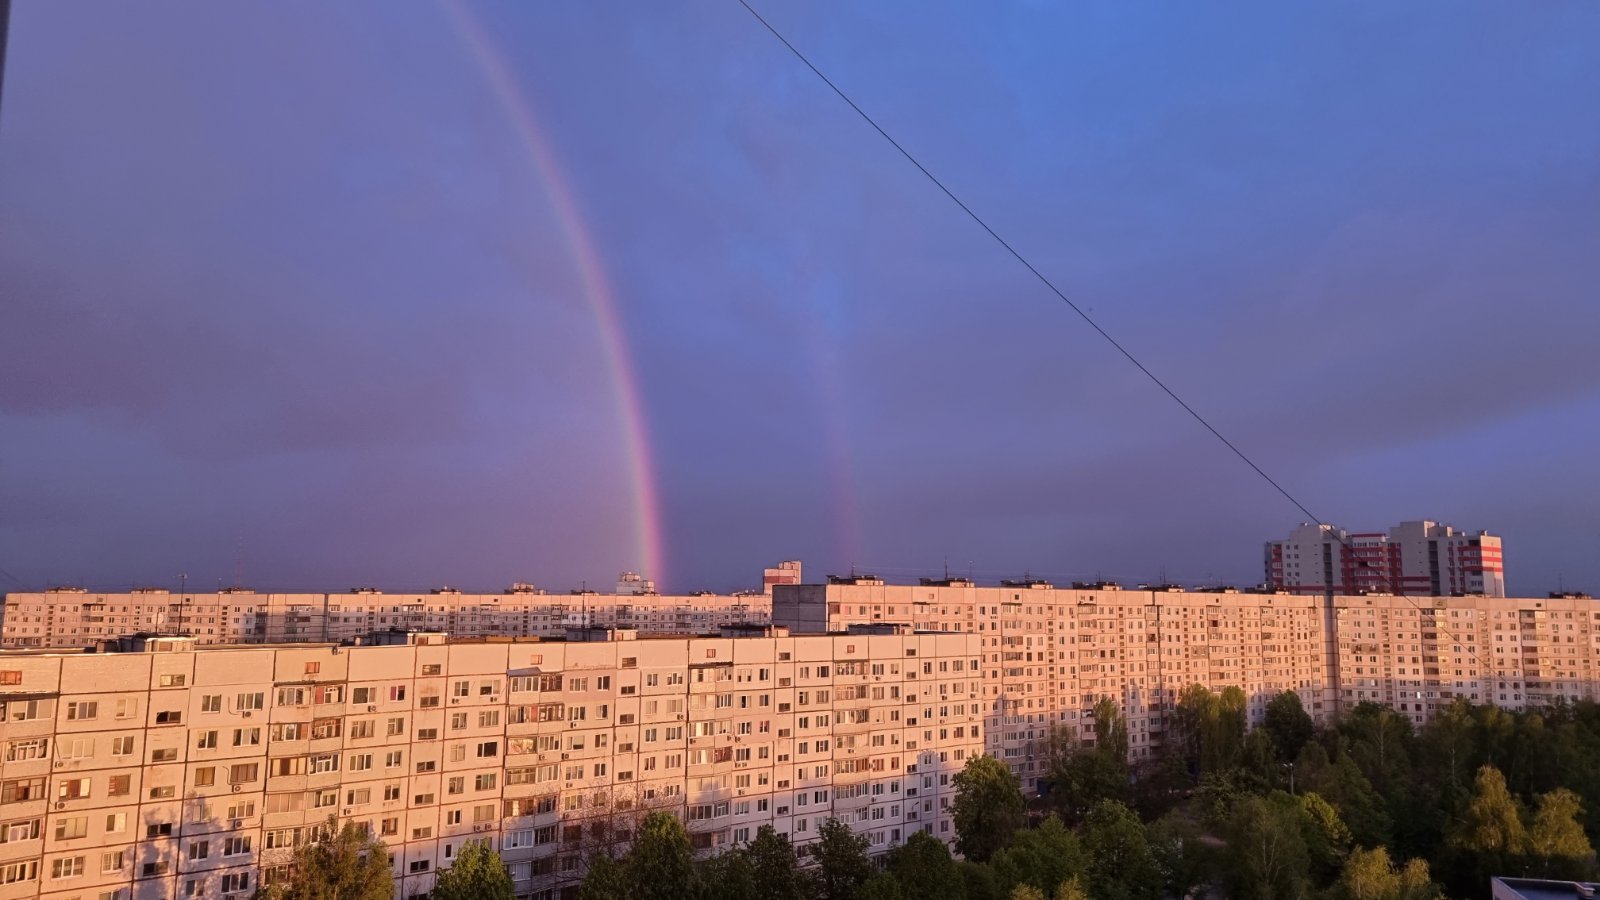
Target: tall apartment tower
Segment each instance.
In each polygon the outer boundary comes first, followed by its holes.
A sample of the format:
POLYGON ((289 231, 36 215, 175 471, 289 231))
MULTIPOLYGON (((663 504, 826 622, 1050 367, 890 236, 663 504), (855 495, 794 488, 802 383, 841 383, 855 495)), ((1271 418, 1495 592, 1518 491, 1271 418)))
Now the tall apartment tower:
POLYGON ((797 585, 802 583, 802 563, 798 560, 788 560, 779 563, 777 566, 765 569, 763 573, 763 592, 770 596, 775 585, 797 585))
POLYGON ((1303 524, 1283 540, 1266 542, 1265 555, 1266 584, 1273 589, 1298 594, 1321 594, 1330 587, 1338 594, 1378 593, 1437 596, 1477 594, 1493 597, 1506 597, 1501 538, 1484 532, 1466 533, 1428 520, 1403 522, 1386 532, 1353 533, 1325 524, 1303 524))

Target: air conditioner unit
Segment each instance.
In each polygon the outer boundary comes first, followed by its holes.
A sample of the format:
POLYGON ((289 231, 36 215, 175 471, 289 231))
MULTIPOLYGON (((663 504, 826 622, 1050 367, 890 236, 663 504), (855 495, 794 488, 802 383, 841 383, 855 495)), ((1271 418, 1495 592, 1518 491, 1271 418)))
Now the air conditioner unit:
POLYGON ((240 829, 243 825, 243 819, 234 818, 230 820, 230 828, 235 830, 240 829))
POLYGON ((58 800, 54 805, 55 810, 60 810, 66 808, 66 801, 62 800, 58 800))
POLYGON ((372 712, 376 712, 378 706, 374 705, 368 705, 366 711, 370 713, 372 712))
POLYGON ((58 760, 54 762, 54 768, 61 768, 65 767, 66 763, 64 760, 58 760))
POLYGON ((251 711, 246 710, 241 713, 244 718, 249 718, 253 715, 251 711))
POLYGON ((231 791, 235 793, 242 792, 243 788, 243 784, 236 784, 231 786, 231 791))

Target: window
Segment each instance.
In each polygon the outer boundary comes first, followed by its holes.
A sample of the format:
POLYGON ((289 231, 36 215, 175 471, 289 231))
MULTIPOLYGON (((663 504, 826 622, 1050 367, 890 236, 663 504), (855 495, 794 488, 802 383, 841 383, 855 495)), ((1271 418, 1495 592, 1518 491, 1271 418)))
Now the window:
POLYGON ((22 682, 22 672, 19 670, 5 670, 0 672, 0 685, 20 685, 22 682))
POLYGON ((38 879, 39 860, 28 860, 15 863, 0 865, 0 884, 9 884, 38 879))
POLYGON ((188 857, 192 860, 203 860, 209 858, 209 841, 201 840, 190 842, 188 849, 188 857))
POLYGON ((55 859, 52 864, 52 878, 59 879, 70 878, 80 876, 85 873, 84 856, 77 856, 55 859))
POLYGON ((108 796, 124 796, 131 793, 131 775, 126 774, 110 776, 108 780, 108 796))
POLYGON ((157 712, 154 724, 181 724, 183 715, 182 712, 177 710, 166 710, 157 712))
POLYGON ((196 745, 197 749, 216 749, 218 745, 218 732, 214 730, 210 730, 198 733, 197 743, 196 745))
POLYGON ((41 822, 40 818, 36 818, 0 824, 0 844, 40 839, 41 831, 41 822))
POLYGON ((230 783, 235 785, 253 783, 259 779, 259 763, 240 763, 231 766, 229 776, 230 783))
POLYGON ((180 687, 186 685, 186 676, 183 674, 164 674, 159 676, 159 687, 180 687))
POLYGON ((72 701, 67 704, 67 720, 91 720, 97 718, 97 701, 72 701))
POLYGON ((194 768, 194 785, 198 787, 201 786, 211 786, 215 784, 215 767, 209 766, 194 768))
POLYGON ((204 695, 202 698, 202 707, 201 711, 205 713, 214 713, 221 712, 222 708, 222 695, 204 695))
POLYGON ((134 752, 134 743, 135 739, 133 735, 113 737, 112 750, 113 756, 121 756, 132 755, 134 752))
POLYGON ((247 891, 250 886, 250 875, 249 871, 225 873, 222 878, 222 890, 224 894, 247 891))
POLYGON ((90 793, 90 778, 84 777, 73 779, 67 779, 58 783, 57 799, 62 800, 78 799, 88 797, 90 793))
POLYGON ((58 818, 55 823, 54 834, 56 840, 65 840, 86 837, 88 819, 87 815, 67 818, 58 818))
POLYGON ((233 856, 247 854, 251 852, 252 837, 248 836, 227 837, 224 842, 223 856, 233 856))
POLYGON ((236 696, 236 708, 240 711, 254 711, 264 709, 264 692, 257 692, 253 693, 241 693, 236 696))
POLYGON ((49 738, 45 737, 15 740, 8 742, 5 746, 5 761, 12 762, 45 759, 49 757, 49 738))
POLYGON ((118 850, 114 851, 107 851, 102 853, 101 870, 102 874, 111 874, 120 872, 124 869, 126 862, 126 851, 118 850))

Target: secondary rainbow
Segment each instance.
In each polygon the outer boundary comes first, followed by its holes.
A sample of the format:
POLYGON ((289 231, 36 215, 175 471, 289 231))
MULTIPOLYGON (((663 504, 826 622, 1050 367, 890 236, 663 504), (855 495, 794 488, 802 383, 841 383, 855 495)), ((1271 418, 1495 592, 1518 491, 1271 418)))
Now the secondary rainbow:
POLYGON ((664 542, 646 419, 643 412, 637 376, 631 364, 629 342, 602 261, 550 145, 542 133, 532 107, 518 85, 503 54, 471 12, 457 0, 444 0, 443 6, 484 77, 537 172, 577 267, 584 299, 593 314, 601 341, 603 356, 613 384, 629 469, 635 512, 635 536, 646 574, 660 583, 666 579, 664 542))

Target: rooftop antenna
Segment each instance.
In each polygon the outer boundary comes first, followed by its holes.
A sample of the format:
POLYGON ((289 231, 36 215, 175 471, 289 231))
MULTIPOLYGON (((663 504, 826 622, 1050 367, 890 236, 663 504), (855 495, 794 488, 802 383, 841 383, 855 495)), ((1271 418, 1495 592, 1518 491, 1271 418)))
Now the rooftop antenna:
POLYGON ((950 577, 948 561, 948 557, 947 554, 944 558, 944 580, 949 581, 950 577))

